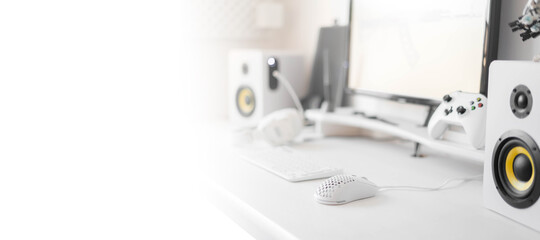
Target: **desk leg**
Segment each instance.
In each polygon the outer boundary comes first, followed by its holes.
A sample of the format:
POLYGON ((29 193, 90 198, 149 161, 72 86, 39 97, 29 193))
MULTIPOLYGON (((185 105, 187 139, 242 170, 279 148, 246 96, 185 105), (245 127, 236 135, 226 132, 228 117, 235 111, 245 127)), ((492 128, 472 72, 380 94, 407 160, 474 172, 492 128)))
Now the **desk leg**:
MULTIPOLYGON (((435 110, 435 107, 433 106, 429 106, 428 113, 424 122, 423 127, 427 127, 427 126, 429 123, 429 121, 435 110)), ((415 157, 423 157, 425 156, 419 153, 420 147, 420 143, 416 142, 414 152, 412 156, 415 157)))
POLYGON ((423 157, 425 156, 419 153, 420 147, 421 146, 420 143, 416 142, 415 144, 415 148, 414 152, 412 156, 415 157, 423 157))

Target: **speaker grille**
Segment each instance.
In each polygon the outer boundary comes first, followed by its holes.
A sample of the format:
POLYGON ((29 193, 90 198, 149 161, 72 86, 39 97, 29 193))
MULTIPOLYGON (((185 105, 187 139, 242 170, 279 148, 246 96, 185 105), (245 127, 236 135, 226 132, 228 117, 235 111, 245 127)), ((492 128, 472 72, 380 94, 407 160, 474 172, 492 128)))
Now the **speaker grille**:
POLYGON ((495 146, 492 161, 494 179, 498 192, 505 201, 512 206, 518 208, 526 208, 534 204, 538 199, 540 195, 540 184, 536 172, 540 164, 540 154, 538 146, 532 138, 525 132, 516 130, 512 130, 503 134, 498 140, 495 146))
POLYGON ((239 87, 236 93, 236 105, 237 109, 241 116, 248 117, 252 115, 255 110, 256 106, 255 94, 254 93, 252 89, 246 86, 243 86, 239 87))

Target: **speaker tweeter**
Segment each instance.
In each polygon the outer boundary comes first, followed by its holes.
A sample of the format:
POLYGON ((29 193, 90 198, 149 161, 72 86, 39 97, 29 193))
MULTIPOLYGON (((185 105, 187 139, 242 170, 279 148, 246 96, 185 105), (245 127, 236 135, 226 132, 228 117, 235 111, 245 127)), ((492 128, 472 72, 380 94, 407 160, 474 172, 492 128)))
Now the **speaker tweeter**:
POLYGON ((533 104, 533 100, 532 95, 530 90, 527 86, 523 85, 517 85, 512 91, 510 99, 510 104, 513 114, 517 117, 521 119, 526 118, 530 113, 532 109, 533 104))

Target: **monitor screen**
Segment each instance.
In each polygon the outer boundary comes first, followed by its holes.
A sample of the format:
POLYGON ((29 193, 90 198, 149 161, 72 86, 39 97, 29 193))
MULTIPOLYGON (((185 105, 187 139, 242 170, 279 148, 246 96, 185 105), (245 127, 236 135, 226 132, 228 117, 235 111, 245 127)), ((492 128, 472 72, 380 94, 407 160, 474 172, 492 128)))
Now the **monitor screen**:
POLYGON ((348 88, 355 92, 399 96, 422 99, 440 99, 443 95, 458 90, 476 93, 480 92, 484 43, 488 5, 489 0, 388 0, 384 1, 362 0, 351 0, 348 88))

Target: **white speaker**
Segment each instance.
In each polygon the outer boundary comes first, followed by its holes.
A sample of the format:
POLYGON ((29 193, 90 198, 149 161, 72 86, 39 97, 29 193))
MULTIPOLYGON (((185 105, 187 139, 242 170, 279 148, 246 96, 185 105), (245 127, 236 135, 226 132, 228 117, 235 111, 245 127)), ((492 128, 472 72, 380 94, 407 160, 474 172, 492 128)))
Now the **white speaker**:
POLYGON ((513 61, 496 61, 490 64, 488 94, 490 106, 487 110, 486 137, 486 157, 484 167, 484 204, 488 208, 536 230, 540 232, 540 202, 537 201, 540 195, 540 150, 538 144, 540 140, 540 63, 513 61))
POLYGON ((304 73, 303 59, 301 55, 284 51, 260 50, 234 50, 229 53, 229 118, 234 125, 245 127, 255 127, 263 117, 277 110, 290 107, 294 108, 295 106, 292 98, 283 85, 272 75, 272 71, 277 70, 288 79, 299 98, 303 97, 307 94, 308 88, 308 83, 304 73))

